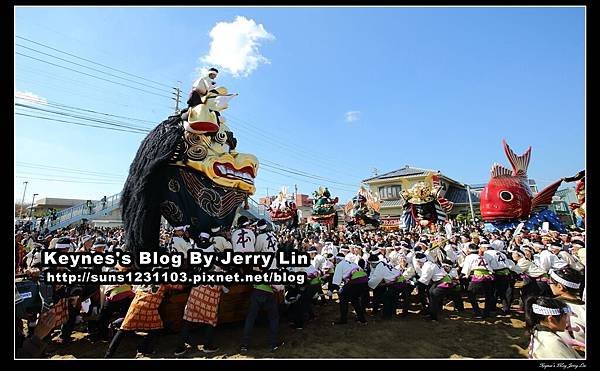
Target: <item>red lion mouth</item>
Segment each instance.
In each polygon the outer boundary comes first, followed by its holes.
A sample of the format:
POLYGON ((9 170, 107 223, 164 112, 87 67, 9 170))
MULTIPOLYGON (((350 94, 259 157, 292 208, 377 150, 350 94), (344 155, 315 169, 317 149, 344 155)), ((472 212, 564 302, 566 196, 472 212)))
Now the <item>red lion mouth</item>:
POLYGON ((192 122, 194 123, 189 123, 189 125, 192 129, 196 131, 201 132, 213 133, 218 131, 220 127, 216 124, 211 122, 192 122))
POLYGON ((253 168, 249 166, 244 167, 240 169, 236 169, 232 164, 228 163, 220 163, 214 162, 213 169, 216 175, 226 178, 240 180, 250 184, 254 184, 254 179, 255 177, 253 168))

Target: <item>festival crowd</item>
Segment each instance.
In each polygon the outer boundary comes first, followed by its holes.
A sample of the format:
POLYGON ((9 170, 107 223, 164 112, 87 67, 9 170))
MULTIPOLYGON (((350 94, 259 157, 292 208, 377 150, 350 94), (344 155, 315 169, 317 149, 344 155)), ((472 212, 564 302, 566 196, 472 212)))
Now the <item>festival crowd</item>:
MULTIPOLYGON (((193 249, 212 252, 226 251, 255 252, 301 251, 309 253, 311 266, 287 269, 306 272, 308 279, 303 285, 253 285, 239 351, 246 352, 252 345, 252 329, 261 309, 267 312, 269 327, 269 348, 274 352, 284 344, 279 336, 280 314, 288 319, 292 328, 299 331, 310 326, 320 305, 327 303, 339 304, 339 318, 331 325, 347 327, 350 303, 359 326, 367 324, 367 313, 386 319, 415 317, 436 322, 453 313, 470 313, 475 318, 524 316, 530 334, 529 359, 580 358, 585 357, 585 230, 577 228, 563 234, 553 231, 486 231, 483 225, 454 225, 451 230, 440 224, 430 229, 403 231, 366 230, 350 226, 334 228, 303 225, 297 228, 282 226, 273 228, 264 220, 252 221, 241 215, 232 230, 224 230, 217 225, 197 235, 191 235, 188 226, 160 230, 160 252, 184 252, 193 249), (409 311, 413 302, 421 308, 417 315, 409 311)), ((105 358, 114 357, 123 338, 137 331, 147 333, 137 347, 137 357, 154 353, 154 342, 165 330, 165 323, 159 313, 159 307, 174 293, 188 293, 177 344, 172 344, 174 356, 181 356, 194 347, 207 354, 219 350, 214 340, 218 322, 217 314, 219 301, 231 289, 230 285, 205 285, 190 287, 179 285, 62 285, 46 283, 43 279, 40 252, 45 249, 79 252, 101 253, 127 249, 123 228, 93 228, 83 224, 76 228, 54 232, 17 229, 15 236, 15 255, 16 353, 18 358, 44 358, 48 342, 70 343, 75 326, 86 326, 92 341, 109 340, 105 358), (204 329, 202 344, 193 344, 191 333, 198 325, 204 329), (34 292, 33 297, 24 297, 23 291, 34 292), (59 337, 53 340, 53 330, 60 331, 59 337)), ((81 267, 76 270, 124 271, 129 268, 118 266, 111 268, 81 267)))

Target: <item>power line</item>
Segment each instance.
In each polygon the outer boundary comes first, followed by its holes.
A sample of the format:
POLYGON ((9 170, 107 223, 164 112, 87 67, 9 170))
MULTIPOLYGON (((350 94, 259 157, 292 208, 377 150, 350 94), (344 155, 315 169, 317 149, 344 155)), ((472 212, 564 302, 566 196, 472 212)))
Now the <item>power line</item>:
MULTIPOLYGON (((269 169, 264 169, 280 175, 288 176, 292 174, 298 175, 303 178, 313 179, 327 182, 339 185, 352 187, 353 185, 346 183, 341 183, 334 180, 318 176, 311 175, 304 172, 296 171, 294 169, 284 168, 280 165, 279 167, 267 164, 263 164, 264 167, 279 170, 289 174, 283 174, 269 169)), ((72 122, 63 120, 50 119, 45 117, 21 114, 20 112, 16 114, 55 121, 93 127, 111 129, 111 128, 102 127, 98 126, 72 122)), ((42 108, 18 104, 16 105, 52 113, 62 115, 73 117, 74 115, 70 115, 54 111, 42 109, 42 108)), ((121 127, 130 128, 136 130, 143 131, 130 126, 107 123, 100 120, 92 120, 103 123, 121 127)), ((77 118, 89 120, 80 116, 75 116, 77 118)), ((309 183, 317 185, 322 185, 316 183, 306 181, 309 183)), ((345 188, 342 190, 353 191, 345 188)), ((128 131, 126 130, 117 130, 120 131, 128 131)), ((265 161, 272 162, 267 160, 265 161)))
POLYGON ((126 124, 127 123, 115 123, 115 121, 110 121, 102 120, 91 117, 81 116, 63 112, 50 110, 42 108, 19 103, 15 103, 15 106, 28 108, 28 109, 40 111, 50 113, 57 115, 86 120, 87 121, 102 123, 107 125, 126 128, 130 129, 137 130, 148 133, 151 130, 146 130, 147 128, 138 127, 126 124))
POLYGON ((33 115, 17 112, 16 111, 15 115, 25 116, 28 117, 37 118, 50 121, 53 122, 57 122, 77 125, 80 126, 92 127, 110 130, 126 132, 141 134, 146 134, 147 132, 134 131, 103 126, 93 125, 62 120, 40 116, 33 115))
POLYGON ((82 170, 78 169, 60 167, 42 164, 38 164, 30 163, 26 162, 16 161, 16 165, 19 166, 37 169, 52 170, 60 170, 58 171, 77 173, 93 175, 111 177, 118 177, 119 179, 124 177, 127 175, 121 174, 107 173, 82 170))
POLYGON ((31 56, 19 52, 15 52, 15 54, 19 55, 39 61, 45 63, 58 67, 82 74, 94 78, 130 88, 140 92, 143 92, 161 97, 170 99, 174 98, 145 90, 125 84, 107 79, 84 72, 60 65, 41 59, 31 56))
POLYGON ((171 88, 171 86, 158 82, 124 71, 102 64, 85 58, 80 57, 76 55, 60 50, 38 42, 31 40, 21 36, 16 35, 15 37, 44 47, 76 58, 82 60, 101 66, 114 71, 120 72, 124 74, 157 84, 166 87, 171 88))
MULTIPOLYGON (((270 172, 284 176, 287 178, 291 178, 303 181, 307 183, 312 184, 317 186, 321 186, 324 184, 320 183, 317 183, 300 178, 296 177, 292 175, 281 173, 278 172, 268 168, 266 169, 262 169, 265 171, 270 172)), ((337 186, 337 188, 346 191, 350 192, 354 192, 356 190, 352 190, 337 186)))
MULTIPOLYGON (((296 155, 289 150, 289 148, 279 143, 274 142, 273 144, 274 144, 287 151, 286 154, 303 161, 306 160, 306 156, 302 157, 298 155, 296 155)), ((256 134, 252 131, 246 132, 246 128, 240 126, 235 129, 242 129, 242 133, 244 133, 252 135, 257 137, 264 141, 266 139, 264 136, 256 134)), ((326 167, 329 171, 333 173, 344 174, 344 173, 330 167, 326 167)), ((294 169, 292 169, 292 170, 305 173, 307 173, 300 170, 294 169)), ((283 166, 268 160, 265 161, 271 162, 276 165, 283 166)), ((325 166, 321 166, 324 167, 325 169, 325 166)))
POLYGON ((97 69, 62 58, 40 51, 36 49, 32 48, 16 43, 15 45, 22 48, 47 56, 66 62, 71 64, 89 69, 93 71, 102 73, 106 75, 127 81, 154 89, 164 93, 165 91, 161 88, 159 88, 146 84, 130 79, 126 78, 116 75, 97 69))
MULTIPOLYGON (((51 101, 44 101, 43 104, 45 104, 60 107, 64 107, 64 109, 69 109, 82 111, 87 112, 94 113, 102 115, 133 120, 142 122, 146 122, 152 124, 156 123, 153 121, 135 118, 124 116, 117 115, 105 113, 73 106, 66 105, 51 101)), ((24 97, 20 97, 14 96, 18 99, 27 100, 33 102, 38 102, 40 101, 34 98, 24 97)))
MULTIPOLYGON (((308 157, 320 162, 323 166, 323 162, 328 162, 330 165, 326 167, 335 173, 342 174, 345 176, 355 177, 355 175, 344 172, 339 170, 339 164, 335 164, 327 160, 326 156, 319 157, 314 155, 309 151, 300 151, 298 146, 294 147, 283 144, 280 142, 265 134, 259 136, 262 140, 269 142, 289 152, 294 152, 288 154, 299 159, 304 160, 308 157), (296 153, 299 155, 295 155, 293 153, 296 153)), ((226 117, 232 117, 235 123, 241 127, 243 131, 248 130, 251 134, 255 131, 251 129, 262 130, 255 126, 231 115, 229 113, 226 117), (247 125, 250 128, 246 128, 247 125)))
MULTIPOLYGON (((92 176, 102 176, 122 179, 127 176, 123 174, 108 173, 104 172, 97 172, 78 169, 72 168, 61 167, 43 164, 39 164, 19 161, 16 161, 17 166, 42 170, 45 170, 58 172, 58 171, 85 175, 88 174, 92 176)), ((266 185, 266 187, 256 187, 259 188, 272 188, 273 190, 280 189, 282 184, 272 179, 269 181, 265 181, 265 178, 261 177, 261 183, 266 185)), ((58 176, 61 174, 48 174, 51 176, 58 176)), ((49 175, 47 174, 40 174, 43 175, 49 175)))
POLYGON ((59 177, 62 179, 87 180, 85 181, 96 181, 111 182, 116 184, 125 182, 125 179, 120 180, 112 179, 101 179, 86 177, 80 177, 68 175, 58 174, 47 174, 36 172, 34 172, 20 171, 19 174, 38 176, 44 176, 59 177))
MULTIPOLYGON (((45 86, 71 95, 75 95, 79 98, 90 100, 97 102, 103 102, 129 108, 142 108, 154 112, 154 108, 163 108, 171 110, 172 107, 154 105, 147 106, 124 104, 120 102, 112 100, 107 100, 105 94, 98 94, 102 91, 108 92, 105 87, 100 88, 91 84, 88 84, 84 82, 78 82, 77 80, 60 77, 53 75, 42 76, 62 81, 67 80, 74 81, 77 85, 66 90, 64 85, 58 85, 52 82, 36 80, 32 80, 21 77, 16 77, 14 80, 32 83, 38 86, 45 86), (82 89, 80 85, 87 85, 93 87, 93 89, 82 89), (86 94, 91 92, 97 93, 97 96, 86 94)), ((110 91, 110 94, 115 95, 115 91, 110 91)), ((120 95, 122 94, 118 93, 116 94, 120 95)))
MULTIPOLYGON (((80 113, 77 111, 89 112, 94 113, 98 115, 114 117, 122 118, 130 120, 133 120, 141 122, 147 122, 155 125, 157 123, 147 120, 138 119, 131 117, 115 115, 108 113, 100 112, 83 108, 70 106, 49 101, 45 101, 41 102, 37 99, 34 98, 18 97, 15 96, 15 98, 24 100, 49 106, 54 107, 60 108, 60 109, 76 113, 80 113)), ((113 121, 116 122, 122 122, 120 121, 113 121)))
POLYGON ((305 174, 288 169, 284 168, 282 168, 263 163, 262 166, 288 172, 294 174, 298 175, 317 180, 325 181, 330 183, 337 184, 339 185, 352 187, 353 185, 352 184, 342 183, 337 182, 333 180, 317 176, 309 175, 310 174, 305 174))
POLYGON ((38 178, 19 176, 18 175, 14 178, 27 179, 39 180, 52 181, 60 182, 73 183, 96 184, 110 184, 114 185, 120 183, 108 182, 104 182, 84 181, 73 181, 58 179, 42 178, 38 178))

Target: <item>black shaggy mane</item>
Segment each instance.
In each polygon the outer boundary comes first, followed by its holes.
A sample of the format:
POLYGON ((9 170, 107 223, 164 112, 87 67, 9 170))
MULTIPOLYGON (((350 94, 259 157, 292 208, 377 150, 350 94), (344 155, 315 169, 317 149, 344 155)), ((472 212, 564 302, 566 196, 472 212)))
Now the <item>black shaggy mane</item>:
POLYGON ((179 144, 182 140, 184 131, 180 116, 175 115, 168 118, 152 130, 142 142, 130 167, 129 174, 124 186, 121 202, 122 210, 122 218, 124 223, 126 250, 135 252, 142 251, 157 251, 159 247, 159 234, 161 214, 160 207, 164 185, 161 176, 179 144))

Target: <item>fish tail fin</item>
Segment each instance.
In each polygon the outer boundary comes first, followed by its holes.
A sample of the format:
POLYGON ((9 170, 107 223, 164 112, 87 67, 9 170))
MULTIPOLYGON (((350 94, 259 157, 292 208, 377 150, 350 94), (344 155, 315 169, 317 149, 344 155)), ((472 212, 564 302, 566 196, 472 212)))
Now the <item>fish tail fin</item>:
POLYGON ((505 153, 509 160, 513 169, 513 175, 515 176, 526 177, 531 153, 531 146, 521 155, 519 156, 514 153, 504 139, 503 141, 503 145, 505 153))

